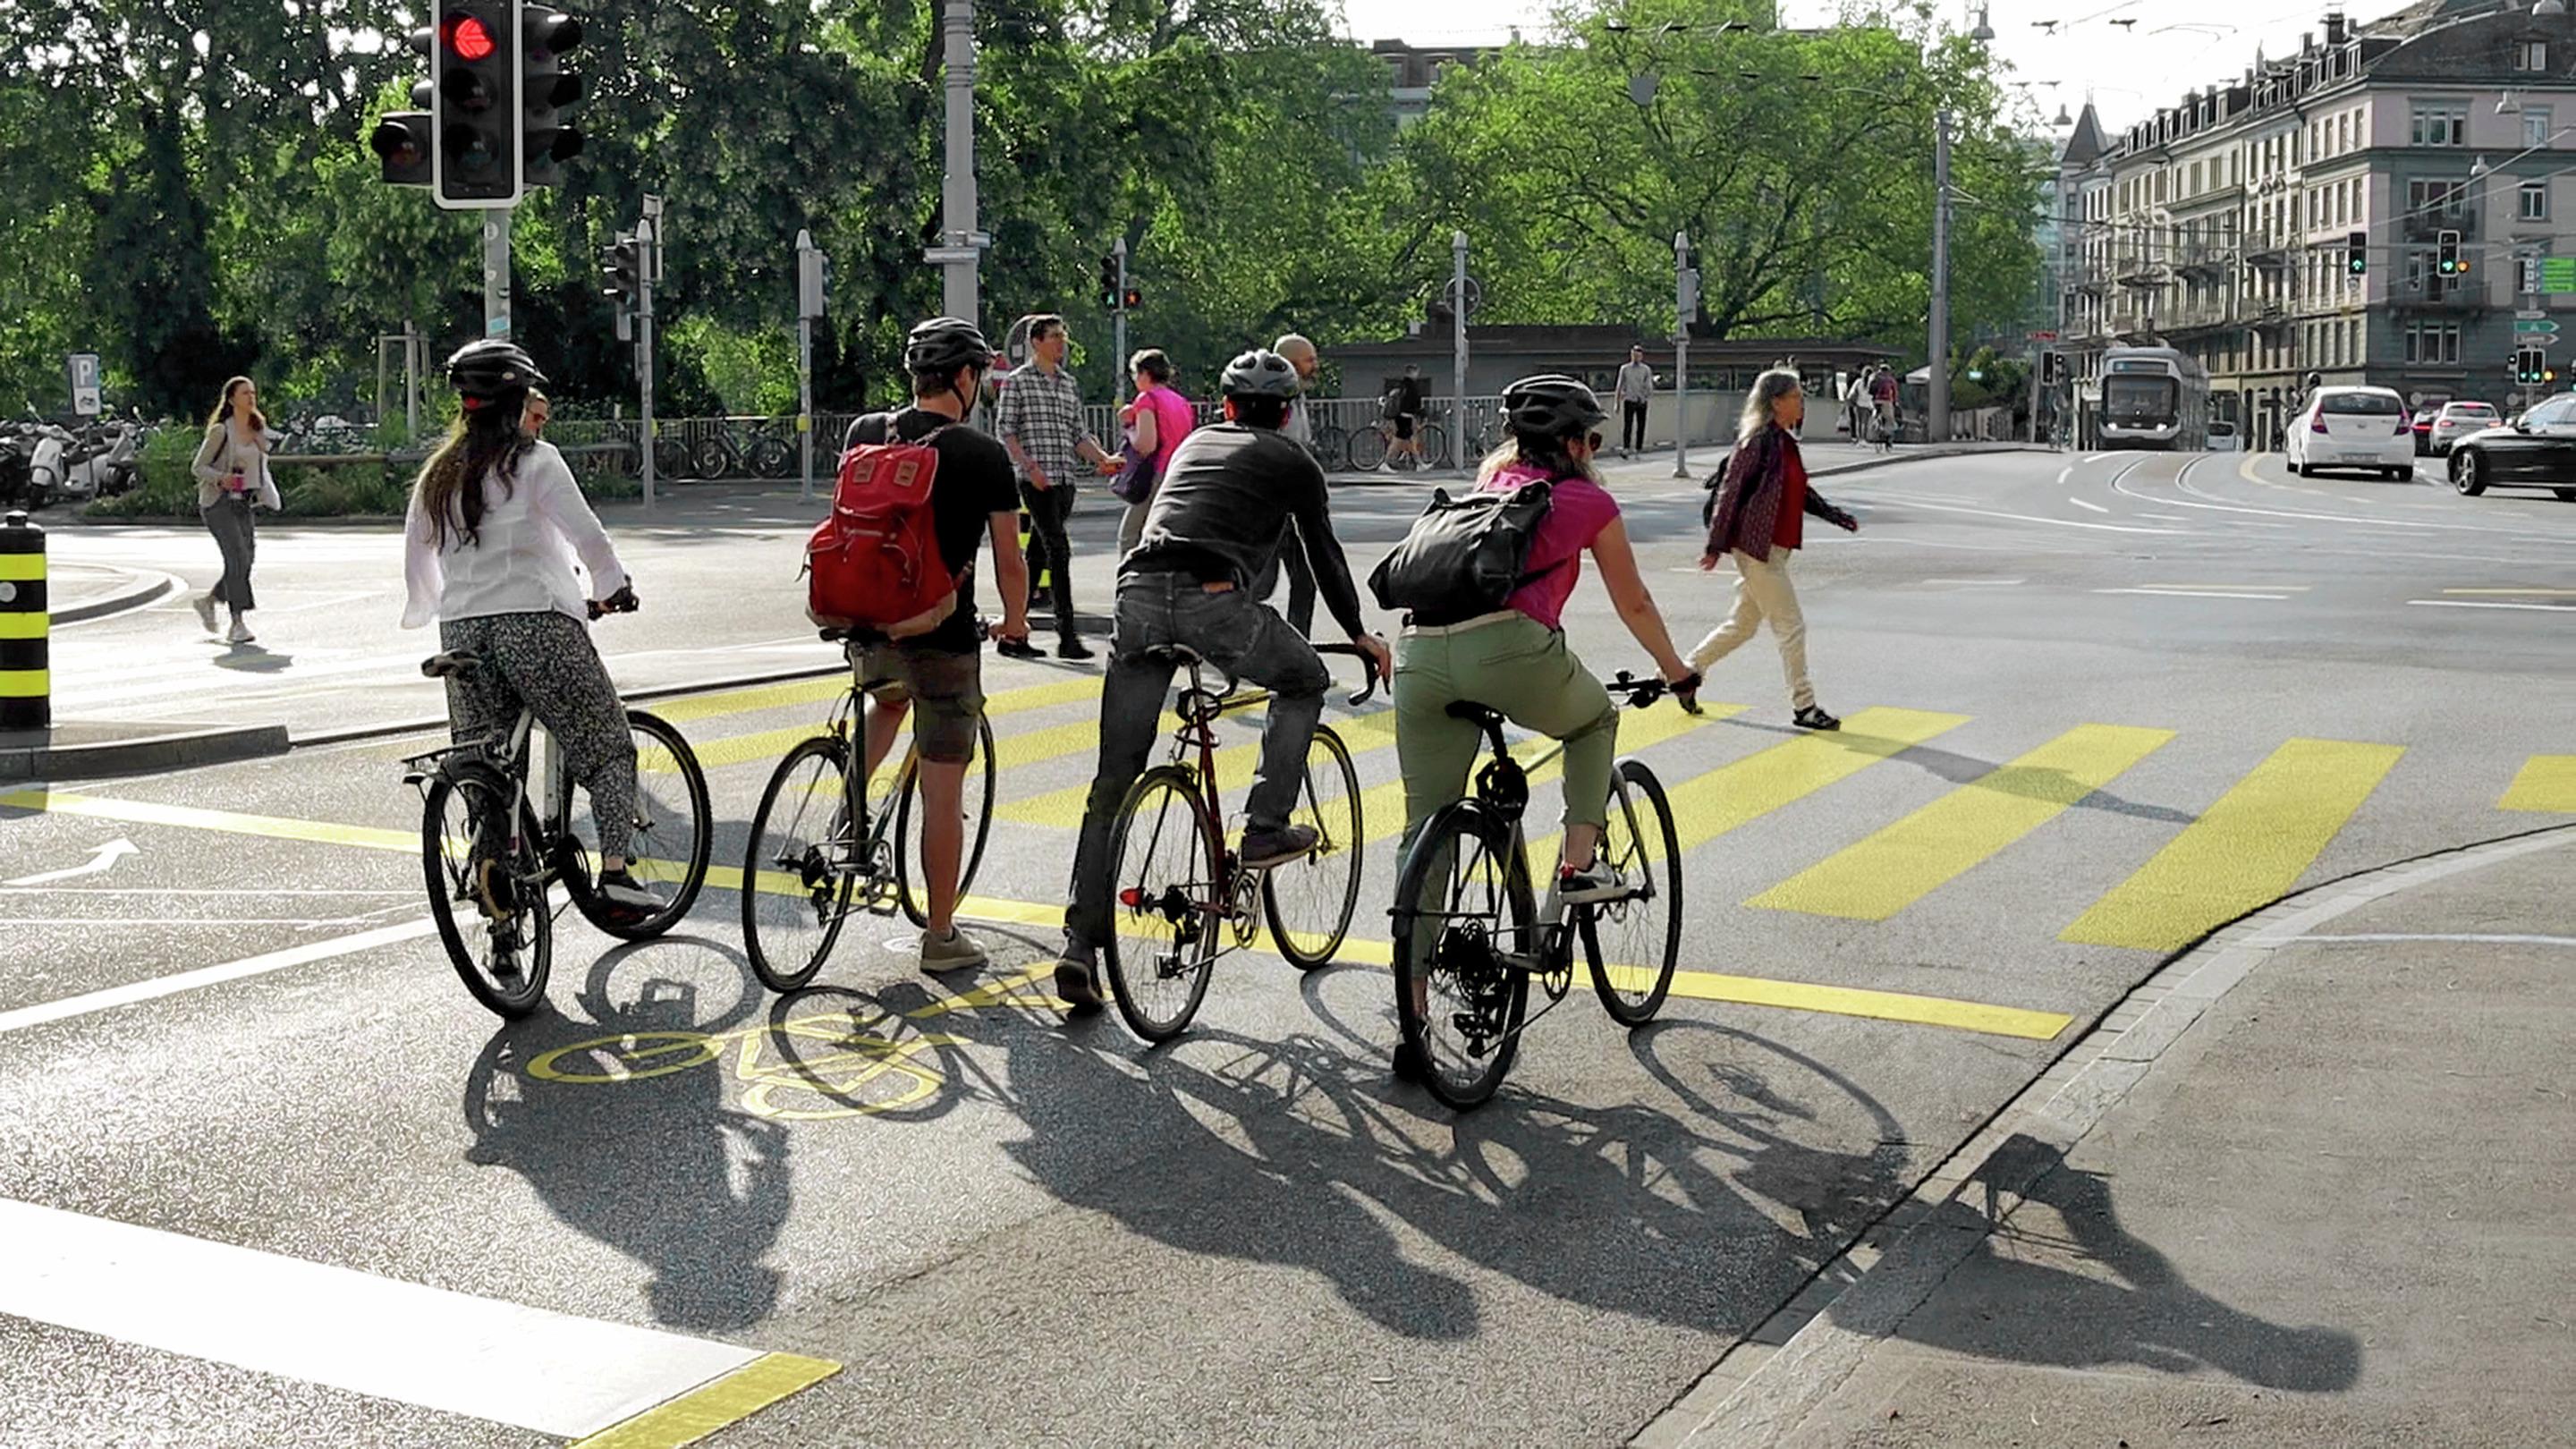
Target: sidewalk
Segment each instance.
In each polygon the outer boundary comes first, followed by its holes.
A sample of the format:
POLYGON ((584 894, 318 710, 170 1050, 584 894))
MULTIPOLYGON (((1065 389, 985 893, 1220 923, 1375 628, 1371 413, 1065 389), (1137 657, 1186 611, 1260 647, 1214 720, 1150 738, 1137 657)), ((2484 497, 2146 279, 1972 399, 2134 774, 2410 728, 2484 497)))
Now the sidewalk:
MULTIPOLYGON (((1826 439, 1802 440, 1801 449, 1812 477, 1830 476, 1933 459, 2029 451, 2055 451, 2043 445, 2003 442, 1963 442, 1934 446, 1907 443, 1884 452, 1873 446, 1826 439)), ((1605 452, 1598 467, 1606 483, 1621 486, 1704 481, 1722 462, 1729 450, 1722 444, 1693 445, 1688 456, 1688 479, 1674 477, 1672 448, 1666 447, 1626 458, 1605 452)), ((1465 476, 1451 471, 1433 470, 1414 473, 1338 471, 1327 476, 1333 486, 1456 486, 1465 476)))
POLYGON ((1966 1152, 1951 1184, 1917 1196, 1921 1220, 1771 1356, 1729 1384, 1730 1358, 1688 1399, 1717 1405, 1658 1422, 1638 1442, 1704 1449, 1764 1446, 2521 1446, 2576 1443, 2576 1089, 2565 1064, 2576 1021, 2576 830, 2560 830, 2366 876, 2259 914, 2170 965, 1966 1152))

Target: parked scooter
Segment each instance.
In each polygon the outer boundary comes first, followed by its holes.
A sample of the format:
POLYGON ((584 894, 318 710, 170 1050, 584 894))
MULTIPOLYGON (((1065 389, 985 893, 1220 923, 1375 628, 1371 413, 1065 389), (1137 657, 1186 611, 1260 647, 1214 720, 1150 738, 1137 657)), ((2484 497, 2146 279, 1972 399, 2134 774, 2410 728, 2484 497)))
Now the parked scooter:
POLYGON ((66 450, 64 495, 84 499, 110 497, 127 491, 139 484, 138 445, 140 429, 133 421, 109 418, 86 428, 66 450))

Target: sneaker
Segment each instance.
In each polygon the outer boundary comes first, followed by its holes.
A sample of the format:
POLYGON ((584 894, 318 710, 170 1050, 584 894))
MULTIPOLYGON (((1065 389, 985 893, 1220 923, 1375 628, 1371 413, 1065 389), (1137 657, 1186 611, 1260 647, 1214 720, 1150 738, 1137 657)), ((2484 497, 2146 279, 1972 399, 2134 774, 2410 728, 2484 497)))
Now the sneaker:
POLYGON ((1426 1053, 1415 1041, 1408 1037, 1400 1042, 1393 1055, 1392 1070, 1396 1081, 1419 1084, 1427 1082, 1432 1076, 1431 1066, 1426 1053))
POLYGON ((996 653, 1002 657, 1019 660, 1036 660, 1044 657, 1043 652, 1027 641, 1006 638, 996 641, 996 653))
POLYGON ((1811 704, 1797 710, 1793 716, 1793 724, 1802 729, 1825 731, 1839 730, 1840 720, 1816 706, 1811 704))
POLYGON ((1246 829, 1239 845, 1240 864, 1247 869, 1260 869, 1279 865, 1302 856, 1315 849, 1319 834, 1311 827, 1295 824, 1268 829, 1246 829))
POLYGON ((603 871, 597 878, 593 889, 596 898, 610 905, 642 915, 649 915, 659 912, 665 903, 650 894, 634 879, 629 870, 622 868, 614 871, 603 871))
POLYGON ((919 952, 922 971, 935 975, 977 968, 988 964, 988 957, 978 942, 961 930, 952 928, 944 937, 926 927, 920 939, 919 952))
POLYGON ((206 633, 212 635, 219 632, 216 620, 217 601, 210 592, 191 600, 193 607, 206 633))
POLYGON ((1076 1015, 1099 1009, 1106 1001, 1100 985, 1095 953, 1091 948, 1068 943, 1054 970, 1054 985, 1057 996, 1068 1003, 1076 1015))
POLYGON ((1095 657, 1095 652, 1082 642, 1077 635, 1064 635, 1055 650, 1058 658, 1071 661, 1089 660, 1095 657))
POLYGON ((1562 920, 1567 906, 1596 903, 1622 898, 1627 890, 1613 870, 1597 861, 1592 867, 1580 871, 1561 865, 1557 879, 1551 884, 1540 919, 1543 923, 1562 920))
POLYGON ((236 614, 225 637, 228 643, 239 645, 254 642, 255 636, 249 628, 244 617, 236 614))

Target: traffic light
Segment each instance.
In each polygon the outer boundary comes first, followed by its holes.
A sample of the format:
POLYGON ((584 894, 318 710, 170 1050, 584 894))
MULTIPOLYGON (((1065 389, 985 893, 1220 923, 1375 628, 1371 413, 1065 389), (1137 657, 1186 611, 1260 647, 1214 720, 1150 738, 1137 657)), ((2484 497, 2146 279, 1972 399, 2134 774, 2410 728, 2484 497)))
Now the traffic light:
POLYGON ((562 69, 561 57, 581 44, 584 33, 580 20, 563 12, 522 0, 520 7, 519 89, 524 108, 522 163, 519 184, 523 188, 561 184, 560 164, 580 154, 584 137, 579 129, 562 123, 559 113, 577 102, 583 94, 582 79, 562 69))
POLYGON ((633 232, 620 232, 613 243, 599 248, 603 295, 612 299, 621 312, 635 310, 641 295, 644 276, 643 247, 633 232))
POLYGON ((1121 281, 1119 259, 1114 252, 1102 255, 1100 274, 1100 296, 1103 310, 1113 312, 1119 310, 1121 295, 1120 287, 1121 281))
POLYGON ((2367 268, 2368 235, 2366 231, 2351 231, 2347 238, 2347 274, 2356 277, 2365 276, 2367 268))
POLYGON ((2053 387, 2061 385, 2065 380, 2065 355, 2054 350, 2042 354, 2042 382, 2044 386, 2053 387))
MULTIPOLYGON (((369 137, 369 146, 380 159, 381 179, 385 184, 430 186, 434 178, 432 157, 438 129, 436 86, 427 80, 416 80, 411 88, 412 111, 386 113, 380 116, 369 137)), ((421 55, 424 64, 433 65, 434 30, 425 27, 409 32, 408 44, 421 55)))
POLYGON ((1120 293, 1120 305, 1118 310, 1132 312, 1141 307, 1141 289, 1131 283, 1120 293))
POLYGON ((517 0, 443 0, 438 9, 431 57, 438 138, 433 153, 434 201, 444 209, 472 209, 513 206, 519 198, 522 115, 515 101, 518 41, 517 0))
POLYGON ((2437 269, 2439 274, 2446 277, 2457 275, 2464 270, 2460 253, 2460 235, 2459 231, 2446 229, 2437 232, 2437 269))

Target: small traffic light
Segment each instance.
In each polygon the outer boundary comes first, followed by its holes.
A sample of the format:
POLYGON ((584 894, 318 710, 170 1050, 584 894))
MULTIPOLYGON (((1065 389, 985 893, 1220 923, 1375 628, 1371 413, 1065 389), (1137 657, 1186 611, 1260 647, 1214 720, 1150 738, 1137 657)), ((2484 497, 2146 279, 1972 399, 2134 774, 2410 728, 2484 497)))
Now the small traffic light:
POLYGON ((1101 257, 1099 294, 1101 299, 1103 310, 1113 312, 1119 310, 1121 276, 1119 259, 1115 253, 1106 253, 1101 257))
POLYGON ((1133 312, 1141 306, 1141 290, 1131 283, 1121 292, 1119 310, 1133 312))
POLYGON ((2042 355, 2042 381, 2044 386, 2054 387, 2062 384, 2065 379, 2065 354, 2051 350, 2042 355))
MULTIPOLYGON (((412 111, 386 113, 379 117, 368 138, 369 148, 379 157, 382 181, 386 184, 428 186, 434 182, 433 154, 438 132, 437 91, 433 81, 417 80, 411 86, 412 111)), ((408 43, 421 56, 424 64, 433 66, 434 30, 424 27, 409 32, 408 43)))
POLYGON ((519 199, 522 118, 515 100, 517 61, 517 0, 444 0, 438 9, 432 53, 432 80, 436 93, 437 142, 433 152, 434 200, 444 209, 473 209, 512 206, 519 199))
POLYGON ((2347 274, 2358 278, 2366 274, 2367 266, 2368 235, 2366 231, 2351 231, 2347 239, 2347 274))
POLYGON ((562 163, 580 154, 584 139, 580 129, 561 123, 560 112, 576 103, 583 95, 582 79, 562 69, 561 57, 581 44, 584 34, 581 22, 569 14, 523 0, 520 6, 519 88, 524 106, 521 188, 560 185, 562 163))
POLYGON ((2460 254, 2460 235, 2459 231, 2446 229, 2437 232, 2437 269, 2439 274, 2446 277, 2459 274, 2463 269, 2460 254))
POLYGON ((602 293, 613 301, 621 312, 635 310, 641 296, 644 274, 643 248, 636 234, 622 231, 613 243, 600 248, 600 268, 603 280, 602 293))

